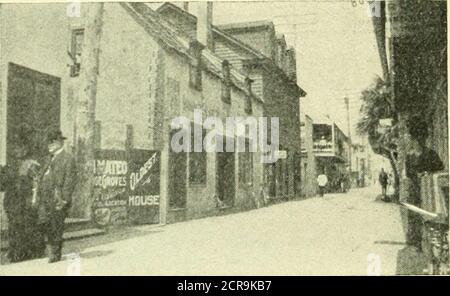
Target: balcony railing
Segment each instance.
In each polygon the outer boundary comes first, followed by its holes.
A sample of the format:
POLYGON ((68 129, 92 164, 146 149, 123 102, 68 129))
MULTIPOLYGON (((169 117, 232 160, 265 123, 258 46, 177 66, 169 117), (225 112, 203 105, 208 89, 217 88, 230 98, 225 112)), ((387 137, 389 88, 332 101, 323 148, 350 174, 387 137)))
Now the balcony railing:
POLYGON ((330 142, 322 143, 324 142, 314 142, 313 144, 313 148, 314 152, 318 152, 331 153, 333 152, 333 144, 330 142))

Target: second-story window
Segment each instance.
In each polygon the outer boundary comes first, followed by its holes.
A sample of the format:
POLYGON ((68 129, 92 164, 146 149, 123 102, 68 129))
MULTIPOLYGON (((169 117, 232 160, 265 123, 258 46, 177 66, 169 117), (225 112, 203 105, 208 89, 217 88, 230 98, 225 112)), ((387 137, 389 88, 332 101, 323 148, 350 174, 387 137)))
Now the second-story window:
POLYGON ((84 29, 73 29, 72 32, 70 56, 72 60, 72 64, 70 68, 70 75, 71 77, 75 77, 79 75, 81 67, 81 60, 82 50, 84 39, 84 29))

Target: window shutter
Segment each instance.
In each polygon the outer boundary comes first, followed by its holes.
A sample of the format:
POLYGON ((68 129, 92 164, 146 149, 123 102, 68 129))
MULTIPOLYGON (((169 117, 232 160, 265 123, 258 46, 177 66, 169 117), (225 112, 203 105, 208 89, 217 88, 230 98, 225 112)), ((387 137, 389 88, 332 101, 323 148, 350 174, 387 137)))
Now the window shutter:
POLYGON ((71 41, 70 56, 72 60, 73 64, 70 67, 70 76, 73 77, 79 76, 80 71, 81 67, 81 63, 80 65, 81 59, 82 50, 84 39, 84 29, 73 29, 72 32, 71 41))
POLYGON ((231 87, 230 68, 228 60, 224 60, 222 64, 222 72, 223 76, 222 85, 222 100, 224 103, 231 104, 231 87))
POLYGON ((245 112, 250 115, 252 114, 252 96, 251 83, 254 81, 247 77, 246 80, 246 90, 247 88, 246 97, 245 108, 245 112))

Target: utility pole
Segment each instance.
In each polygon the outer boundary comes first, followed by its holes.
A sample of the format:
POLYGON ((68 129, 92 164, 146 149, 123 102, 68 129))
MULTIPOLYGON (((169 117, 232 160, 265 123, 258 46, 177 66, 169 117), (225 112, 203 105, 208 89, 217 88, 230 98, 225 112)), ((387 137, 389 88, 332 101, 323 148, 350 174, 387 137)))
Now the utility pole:
POLYGON ((344 99, 346 107, 346 111, 348 132, 349 146, 349 151, 348 155, 349 159, 349 169, 351 175, 352 169, 352 148, 351 129, 350 116, 349 103, 349 99, 348 97, 344 97, 344 99))
POLYGON ((79 88, 76 119, 77 132, 76 139, 76 147, 78 167, 78 180, 74 195, 74 198, 79 206, 74 214, 86 218, 91 218, 91 211, 94 170, 94 160, 95 138, 94 140, 96 99, 97 89, 97 83, 99 68, 100 42, 102 33, 104 5, 103 1, 98 3, 89 3, 87 11, 84 32, 84 41, 82 50, 79 88))

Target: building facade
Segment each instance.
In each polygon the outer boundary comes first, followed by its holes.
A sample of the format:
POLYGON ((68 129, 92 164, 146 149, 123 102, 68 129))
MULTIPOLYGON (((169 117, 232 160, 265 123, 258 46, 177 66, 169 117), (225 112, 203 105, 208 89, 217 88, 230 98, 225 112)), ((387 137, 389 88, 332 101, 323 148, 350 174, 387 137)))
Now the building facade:
POLYGON ((366 139, 364 139, 359 143, 352 143, 351 148, 352 149, 351 156, 351 187, 364 187, 373 184, 373 180, 372 163, 372 157, 371 153, 370 148, 367 143, 366 139))
POLYGON ((317 184, 316 180, 317 176, 316 169, 316 160, 313 147, 313 121, 311 117, 302 112, 301 113, 301 122, 300 124, 301 134, 301 191, 302 197, 311 197, 316 195, 317 189, 317 184))
POLYGON ((349 161, 348 159, 350 146, 349 139, 337 125, 337 124, 328 117, 326 117, 313 119, 313 149, 316 159, 316 168, 317 174, 325 173, 329 179, 328 188, 331 192, 340 191, 340 181, 344 178, 348 178, 349 170, 349 161))
MULTIPOLYGON (((261 91, 254 79, 209 48, 208 40, 209 28, 206 21, 196 29, 196 38, 168 22, 163 16, 142 3, 105 3, 100 49, 95 118, 95 139, 98 156, 96 167, 102 167, 98 180, 99 189, 96 195, 74 200, 71 217, 98 219, 103 224, 128 223, 132 213, 153 216, 144 220, 150 223, 168 223, 257 207, 261 202, 265 177, 261 151, 248 152, 252 138, 244 121, 244 132, 236 129, 230 133, 217 133, 210 143, 220 146, 221 141, 234 147, 234 151, 191 151, 196 140, 190 138, 195 130, 200 132, 200 138, 205 139, 207 133, 217 126, 206 122, 209 118, 225 125, 227 118, 240 118, 252 121, 267 115, 261 91), (182 140, 191 139, 188 151, 174 152, 171 140, 176 133, 187 136, 182 140), (153 184, 152 193, 124 188, 140 182, 153 184), (237 143, 243 143, 246 151, 238 152, 237 143), (188 124, 173 126, 177 118, 188 124), (142 162, 134 160, 135 155, 142 155, 142 162)), ((83 52, 84 16, 90 5, 82 4, 81 17, 67 17, 65 4, 48 4, 26 5, 2 5, 1 30, 1 115, 1 164, 6 163, 13 145, 9 139, 17 130, 18 122, 25 122, 33 134, 32 149, 39 155, 45 153, 45 133, 52 128, 60 128, 68 139, 66 148, 73 149, 77 144, 77 119, 80 63, 83 52), (19 111, 28 106, 32 116, 19 111)), ((292 112, 296 116, 298 109, 297 98, 292 112)), ((208 15, 208 6, 205 2, 202 12, 208 15)))
POLYGON ((218 25, 213 25, 212 9, 205 15, 198 11, 198 3, 189 3, 187 10, 171 3, 165 3, 156 10, 169 22, 192 36, 198 26, 205 23, 210 30, 206 37, 205 44, 219 57, 226 60, 241 73, 253 80, 252 89, 256 95, 261 97, 263 104, 263 113, 265 118, 279 118, 280 134, 280 150, 286 151, 285 158, 264 166, 264 191, 273 201, 292 198, 300 194, 300 132, 298 128, 300 120, 299 98, 307 94, 297 84, 295 49, 287 47, 284 36, 277 36, 272 22, 264 21, 218 25))
MULTIPOLYGON (((403 221, 406 230, 406 240, 408 245, 422 245, 426 254, 419 252, 418 256, 426 256, 429 264, 427 268, 430 273, 439 272, 440 267, 444 267, 448 271, 448 162, 448 109, 447 76, 447 8, 447 2, 428 2, 416 0, 407 1, 401 0, 389 2, 380 2, 380 18, 373 17, 374 26, 383 69, 384 80, 389 87, 393 106, 395 110, 393 121, 399 131, 395 165, 398 171, 400 202, 414 205, 441 215, 443 219, 430 220, 415 208, 402 207, 403 221), (442 162, 443 170, 437 171, 437 166, 432 167, 433 160, 426 160, 423 168, 411 169, 410 157, 416 146, 432 154, 435 162, 442 162), (442 229, 436 232, 424 225, 425 220, 436 229, 442 229), (434 189, 428 186, 427 181, 434 178, 434 189), (445 266, 437 267, 436 262, 440 262, 445 266), (439 257, 430 253, 430 247, 435 255, 440 253, 439 257), (443 182, 435 182, 440 177, 443 182), (418 176, 426 171, 423 177, 418 176)), ((415 272, 423 274, 423 269, 415 272)))

